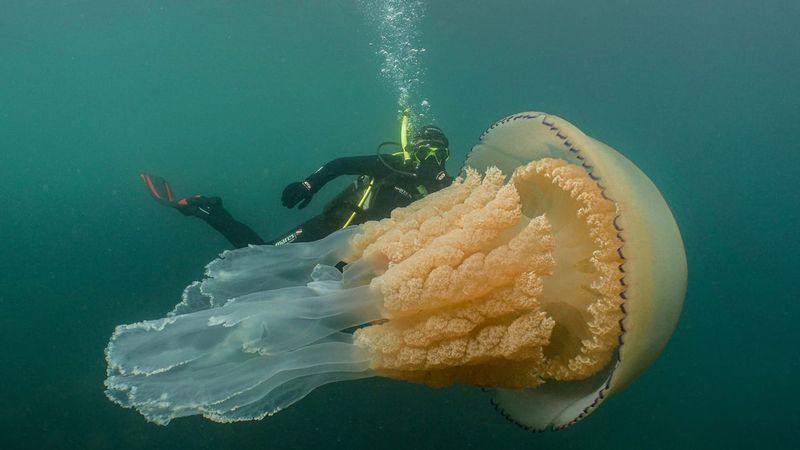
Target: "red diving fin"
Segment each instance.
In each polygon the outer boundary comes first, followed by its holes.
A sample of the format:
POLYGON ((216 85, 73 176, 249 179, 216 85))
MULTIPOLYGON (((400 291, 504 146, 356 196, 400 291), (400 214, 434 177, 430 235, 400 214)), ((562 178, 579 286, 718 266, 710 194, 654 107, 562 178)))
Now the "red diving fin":
POLYGON ((172 189, 169 183, 161 177, 142 173, 140 176, 142 180, 152 197, 157 201, 167 206, 177 207, 172 189))

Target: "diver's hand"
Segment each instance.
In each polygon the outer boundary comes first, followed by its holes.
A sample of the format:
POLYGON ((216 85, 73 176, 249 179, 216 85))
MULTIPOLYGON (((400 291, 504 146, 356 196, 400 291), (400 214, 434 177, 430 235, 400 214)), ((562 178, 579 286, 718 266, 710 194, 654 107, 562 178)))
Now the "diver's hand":
POLYGON ((291 209, 300 202, 298 209, 303 209, 309 204, 313 196, 313 192, 311 184, 307 180, 302 182, 295 182, 288 185, 284 190, 281 198, 283 206, 291 209))

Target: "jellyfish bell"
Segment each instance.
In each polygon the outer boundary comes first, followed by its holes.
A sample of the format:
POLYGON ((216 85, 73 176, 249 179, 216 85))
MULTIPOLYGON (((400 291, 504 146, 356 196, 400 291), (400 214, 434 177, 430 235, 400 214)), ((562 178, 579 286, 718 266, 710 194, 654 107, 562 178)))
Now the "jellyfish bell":
POLYGON ((656 188, 635 166, 613 150, 589 138, 562 120, 536 112, 507 117, 486 131, 468 157, 462 177, 451 186, 393 212, 390 218, 344 229, 317 242, 247 248, 227 252, 207 266, 205 279, 186 288, 183 299, 166 318, 118 326, 105 352, 108 363, 107 396, 123 406, 137 408, 148 420, 164 425, 174 418, 197 414, 222 422, 259 419, 278 412, 325 383, 379 376, 443 387, 455 383, 498 389, 495 402, 509 419, 530 428, 560 428, 581 419, 650 364, 667 341, 679 314, 686 281, 685 258, 675 222, 656 188), (340 261, 348 263, 341 274, 334 266, 340 261))
MULTIPOLYGON (((619 253, 624 263, 619 267, 623 289, 620 293, 623 318, 619 324, 619 344, 612 362, 601 371, 584 381, 556 382, 522 392, 498 390, 494 401, 509 419, 535 429, 565 427, 588 415, 604 400, 631 382, 651 364, 661 352, 675 329, 682 307, 687 283, 687 265, 683 244, 678 227, 666 202, 652 181, 629 160, 612 148, 586 135, 564 119, 539 112, 526 112, 505 117, 485 131, 465 162, 465 166, 481 170, 492 165, 508 171, 532 161, 544 158, 558 158, 583 169, 617 208, 614 224, 621 241, 619 253)), ((536 191, 521 194, 529 214, 534 214, 536 191)))

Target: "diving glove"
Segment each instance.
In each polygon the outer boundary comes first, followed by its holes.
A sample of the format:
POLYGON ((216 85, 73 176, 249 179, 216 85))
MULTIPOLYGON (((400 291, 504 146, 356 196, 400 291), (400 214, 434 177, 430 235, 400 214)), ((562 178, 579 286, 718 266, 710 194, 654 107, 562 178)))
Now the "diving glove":
POLYGON ((314 194, 313 188, 311 184, 308 180, 301 182, 295 182, 288 185, 283 191, 281 199, 283 206, 291 209, 296 205, 298 205, 298 209, 303 209, 309 204, 314 194))

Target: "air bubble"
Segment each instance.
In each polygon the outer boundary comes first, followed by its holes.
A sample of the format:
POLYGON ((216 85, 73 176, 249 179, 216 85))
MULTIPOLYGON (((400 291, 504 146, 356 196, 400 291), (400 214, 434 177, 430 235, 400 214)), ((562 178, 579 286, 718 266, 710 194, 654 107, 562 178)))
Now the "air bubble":
POLYGON ((424 69, 419 59, 419 55, 427 51, 417 43, 420 39, 419 27, 425 12, 425 5, 421 0, 363 0, 359 3, 380 36, 376 54, 383 60, 379 72, 396 93, 398 112, 411 111, 412 129, 416 118, 430 120, 430 102, 421 95, 424 76, 424 69))

